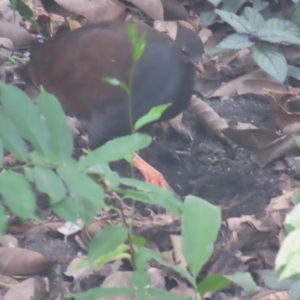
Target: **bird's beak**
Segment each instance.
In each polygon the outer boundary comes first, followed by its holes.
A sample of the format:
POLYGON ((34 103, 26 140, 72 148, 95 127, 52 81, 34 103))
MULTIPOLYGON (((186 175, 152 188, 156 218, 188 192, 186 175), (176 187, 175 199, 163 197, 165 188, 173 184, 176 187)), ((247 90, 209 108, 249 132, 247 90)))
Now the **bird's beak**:
POLYGON ((192 59, 192 63, 196 69, 196 70, 202 74, 204 74, 205 70, 201 62, 197 62, 193 60, 192 59))

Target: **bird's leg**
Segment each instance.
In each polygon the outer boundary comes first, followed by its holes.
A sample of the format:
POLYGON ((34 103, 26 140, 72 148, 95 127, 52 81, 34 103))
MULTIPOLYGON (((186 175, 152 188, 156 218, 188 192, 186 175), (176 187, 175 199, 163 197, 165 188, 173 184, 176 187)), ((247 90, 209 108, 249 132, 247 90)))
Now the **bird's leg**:
POLYGON ((144 177, 146 182, 159 186, 166 189, 170 189, 169 185, 161 173, 151 166, 136 153, 134 153, 133 156, 133 165, 142 173, 144 177))

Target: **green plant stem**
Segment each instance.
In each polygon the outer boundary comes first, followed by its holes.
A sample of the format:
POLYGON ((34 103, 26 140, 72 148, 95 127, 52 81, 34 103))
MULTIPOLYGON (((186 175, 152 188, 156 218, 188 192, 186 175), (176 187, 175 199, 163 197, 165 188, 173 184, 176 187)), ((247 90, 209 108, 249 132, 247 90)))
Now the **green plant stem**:
POLYGON ((120 211, 122 220, 124 225, 128 230, 128 243, 130 248, 131 256, 131 262, 134 269, 136 270, 137 268, 135 264, 134 257, 135 251, 133 246, 132 237, 132 232, 133 216, 131 216, 131 221, 129 225, 128 224, 125 217, 123 209, 123 200, 114 192, 113 191, 113 195, 120 205, 120 211))

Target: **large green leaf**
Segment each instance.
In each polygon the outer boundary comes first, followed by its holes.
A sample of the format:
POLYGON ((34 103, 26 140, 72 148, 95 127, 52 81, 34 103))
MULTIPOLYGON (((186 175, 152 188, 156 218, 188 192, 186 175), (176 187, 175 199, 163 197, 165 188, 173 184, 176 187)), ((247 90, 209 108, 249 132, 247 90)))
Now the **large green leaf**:
POLYGON ((294 78, 298 80, 300 80, 300 68, 289 65, 288 66, 288 71, 287 75, 294 78))
POLYGON ((32 103, 28 96, 18 88, 13 86, 0 83, 0 99, 4 113, 10 118, 23 138, 29 141, 38 152, 42 155, 46 157, 50 155, 48 147, 48 140, 49 136, 44 122, 38 112, 36 105, 32 103))
POLYGON ((249 40, 249 36, 246 34, 238 33, 234 33, 236 34, 232 34, 223 39, 216 47, 217 48, 233 49, 236 50, 247 48, 252 46, 256 43, 249 40))
POLYGON ((0 175, 0 194, 2 194, 4 202, 11 211, 16 215, 23 219, 36 218, 35 214, 36 206, 36 200, 31 188, 29 184, 22 174, 11 171, 6 171, 0 175))
POLYGON ((113 225, 102 230, 98 233, 96 235, 91 242, 89 247, 88 254, 89 262, 92 264, 100 257, 109 253, 115 250, 119 246, 124 243, 128 236, 128 230, 124 227, 113 225))
POLYGON ((283 243, 277 255, 275 264, 276 266, 276 270, 279 280, 287 279, 291 278, 295 276, 300 277, 300 228, 297 228, 288 234, 283 243))
POLYGON ((183 253, 189 268, 195 279, 203 266, 207 262, 213 251, 213 247, 219 231, 221 223, 221 213, 219 208, 199 198, 192 196, 187 196, 183 205, 182 226, 182 247, 183 253))
POLYGON ((88 154, 85 158, 80 160, 79 165, 80 169, 85 170, 94 165, 115 161, 122 159, 126 157, 134 152, 144 148, 148 146, 151 142, 151 137, 148 135, 140 133, 135 133, 135 134, 114 139, 108 142, 99 148, 88 154))
POLYGON ((222 10, 224 10, 229 12, 236 13, 239 9, 246 1, 247 0, 234 0, 236 1, 228 0, 223 0, 222 10))
POLYGON ((63 199, 66 195, 66 191, 65 187, 63 183, 56 173, 50 169, 37 166, 35 166, 34 171, 34 177, 37 188, 41 193, 44 193, 48 195, 53 203, 57 202, 63 199))
POLYGON ((239 33, 244 33, 249 34, 255 31, 255 25, 250 22, 243 16, 237 16, 236 14, 229 12, 223 10, 215 9, 215 12, 226 22, 230 25, 239 33))
POLYGON ((82 199, 82 201, 88 201, 95 204, 99 207, 106 207, 104 200, 104 192, 101 186, 99 185, 88 176, 85 174, 81 173, 77 170, 72 168, 58 168, 57 170, 58 174, 65 183, 71 196, 73 195, 82 199))
POLYGON ((243 11, 242 16, 244 16, 248 21, 254 25, 255 29, 255 31, 262 28, 265 22, 263 17, 259 12, 254 9, 250 7, 245 7, 243 11))
POLYGON ((258 46, 256 45, 251 48, 253 57, 256 62, 259 66, 261 68, 267 73, 275 78, 281 83, 285 81, 287 74, 287 64, 286 60, 284 56, 277 48, 270 45, 260 45, 258 46))
POLYGON ((46 126, 48 133, 49 137, 48 142, 48 146, 52 153, 54 160, 60 163, 67 159, 71 157, 73 150, 73 139, 69 125, 67 123, 66 116, 58 100, 52 95, 48 93, 43 90, 39 96, 37 104, 38 112, 42 117, 46 126))
POLYGON ((28 154, 26 145, 24 141, 19 135, 14 125, 8 117, 2 112, 1 107, 0 110, 0 138, 2 142, 4 148, 14 155, 20 160, 22 161, 26 161, 27 159, 28 154))

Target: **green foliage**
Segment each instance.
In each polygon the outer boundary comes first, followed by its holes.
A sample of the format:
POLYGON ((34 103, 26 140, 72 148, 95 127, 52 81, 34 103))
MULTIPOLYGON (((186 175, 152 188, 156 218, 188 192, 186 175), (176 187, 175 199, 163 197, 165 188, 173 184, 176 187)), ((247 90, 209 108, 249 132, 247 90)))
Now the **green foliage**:
MULTIPOLYGON (((216 7, 220 5, 221 9, 214 9, 214 14, 218 15, 221 19, 230 25, 237 32, 228 36, 219 43, 215 49, 211 50, 208 54, 213 55, 226 53, 246 48, 250 48, 253 57, 258 66, 281 83, 285 81, 287 76, 291 76, 296 78, 300 78, 300 69, 287 64, 285 57, 277 47, 269 44, 277 44, 300 45, 300 32, 298 20, 295 16, 300 17, 300 8, 295 6, 297 13, 293 10, 289 11, 282 17, 270 17, 270 10, 266 10, 268 3, 264 1, 253 1, 253 7, 245 7, 239 15, 235 14, 246 1, 223 1, 221 6, 219 1, 209 1, 216 7)), ((214 21, 215 15, 210 14, 210 22, 214 21)))

